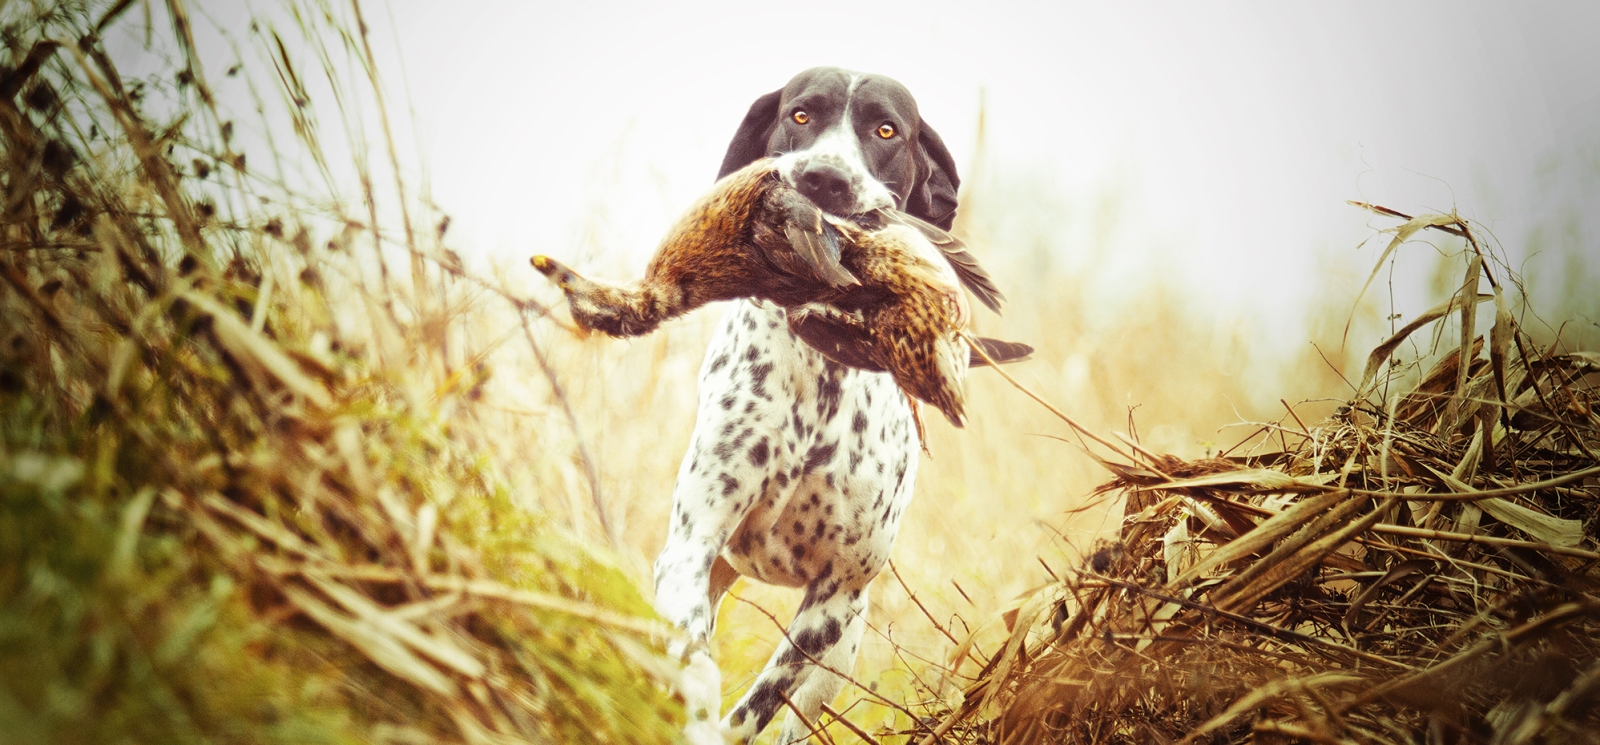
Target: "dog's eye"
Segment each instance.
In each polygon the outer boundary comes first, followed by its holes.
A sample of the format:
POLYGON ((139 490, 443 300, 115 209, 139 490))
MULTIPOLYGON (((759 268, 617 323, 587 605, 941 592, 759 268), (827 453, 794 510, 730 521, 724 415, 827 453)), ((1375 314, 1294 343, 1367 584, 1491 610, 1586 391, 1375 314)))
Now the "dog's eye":
POLYGON ((808 113, 802 110, 798 110, 793 113, 792 117, 795 122, 799 124, 805 124, 809 121, 809 117, 808 113))
POLYGON ((885 139, 889 139, 895 137, 896 131, 893 125, 888 123, 884 123, 879 126, 876 131, 879 137, 885 139))

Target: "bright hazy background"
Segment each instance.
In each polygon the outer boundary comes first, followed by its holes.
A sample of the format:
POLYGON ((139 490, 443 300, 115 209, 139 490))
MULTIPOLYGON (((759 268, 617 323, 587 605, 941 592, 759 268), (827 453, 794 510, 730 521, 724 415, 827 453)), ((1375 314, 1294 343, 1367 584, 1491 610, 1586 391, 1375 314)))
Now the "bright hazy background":
MULTIPOLYGON (((1378 259, 1377 231, 1395 224, 1345 204, 1355 198, 1411 213, 1457 210, 1489 232, 1527 280, 1535 310, 1574 343, 1600 342, 1600 44, 1600 3, 1360 3, 805 3, 681 4, 369 1, 364 7, 399 137, 407 181, 452 220, 447 242, 473 267, 550 301, 557 297, 525 264, 531 253, 551 253, 601 277, 635 278, 666 226, 711 182, 729 138, 751 101, 811 65, 832 65, 891 75, 906 84, 963 169, 961 231, 1012 299, 1005 316, 979 318, 984 333, 1034 343, 1040 353, 1012 370, 1024 382, 1094 428, 1127 430, 1131 418, 1146 446, 1191 458, 1229 447, 1250 431, 1233 423, 1285 419, 1287 403, 1309 424, 1333 411, 1370 348, 1394 325, 1441 301, 1460 280, 1459 244, 1410 245, 1358 307, 1355 293, 1378 259)), ((902 575, 943 625, 976 627, 1022 589, 1035 585, 1117 523, 1105 507, 1066 517, 1107 474, 1057 439, 1065 428, 990 373, 975 372, 969 389, 974 422, 962 433, 930 418, 930 451, 894 557, 902 575)), ((695 372, 720 309, 707 309, 640 341, 574 340, 549 323, 538 328, 580 423, 575 432, 549 409, 552 393, 529 360, 496 363, 497 390, 508 416, 504 441, 490 444, 514 470, 525 464, 528 499, 600 540, 586 484, 574 468, 549 469, 550 454, 570 462, 580 441, 595 455, 604 507, 641 582, 664 537, 671 485, 693 422, 695 372)), ((924 663, 895 655, 889 636, 912 654, 940 660, 949 646, 891 577, 879 578, 858 677, 905 692, 924 663)), ((284 20, 275 5, 200 1, 202 52, 214 67, 266 68, 262 33, 248 29, 252 15, 284 20)), ((725 602, 717 644, 731 699, 770 652, 779 630, 746 605, 725 602)), ((733 592, 786 616, 799 594, 741 583, 733 592)), ((254 108, 244 77, 213 80, 226 104, 254 108)), ((504 336, 506 319, 484 310, 473 330, 484 340, 504 336)), ((1426 355, 1426 334, 1407 353, 1426 355)), ((858 709, 868 726, 883 712, 858 709)))

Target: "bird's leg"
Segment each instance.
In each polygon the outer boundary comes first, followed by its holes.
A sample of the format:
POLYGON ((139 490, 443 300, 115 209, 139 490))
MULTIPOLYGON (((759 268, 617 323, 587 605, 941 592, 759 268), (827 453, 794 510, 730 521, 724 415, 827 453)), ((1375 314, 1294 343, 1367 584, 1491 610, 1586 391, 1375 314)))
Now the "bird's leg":
POLYGON ((837 325, 860 329, 865 329, 865 322, 862 314, 858 311, 845 311, 828 304, 816 302, 811 302, 785 310, 787 314, 795 323, 809 316, 815 316, 823 320, 837 325))
POLYGON ((922 451, 931 457, 931 452, 927 446, 926 430, 920 414, 921 401, 902 389, 902 393, 906 396, 913 422, 915 425, 922 451))
POLYGON ((636 288, 627 288, 586 279, 569 268, 544 255, 531 258, 532 265, 562 289, 568 300, 573 319, 581 327, 619 337, 639 336, 653 331, 661 322, 684 312, 681 291, 648 283, 636 288))

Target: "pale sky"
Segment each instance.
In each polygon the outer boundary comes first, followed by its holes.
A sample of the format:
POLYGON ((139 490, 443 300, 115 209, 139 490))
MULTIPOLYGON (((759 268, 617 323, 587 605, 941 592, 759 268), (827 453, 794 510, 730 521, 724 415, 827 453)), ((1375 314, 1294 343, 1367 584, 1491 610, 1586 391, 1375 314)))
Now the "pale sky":
MULTIPOLYGON (((806 67, 826 64, 885 74, 906 83, 963 168, 971 169, 980 93, 987 99, 989 176, 1073 205, 1110 191, 1121 197, 1121 235, 1113 246, 1075 239, 1051 248, 1066 253, 1114 252, 1129 268, 1159 264, 1186 283, 1202 305, 1268 314, 1316 286, 1330 256, 1359 272, 1371 267, 1378 247, 1354 250, 1379 222, 1344 204, 1358 198, 1409 211, 1456 209, 1491 228, 1517 260, 1537 230, 1541 247, 1599 259, 1600 131, 1600 3, 844 3, 514 3, 371 0, 364 6, 405 142, 421 155, 435 201, 452 216, 453 246, 470 257, 514 264, 539 251, 611 268, 638 267, 676 215, 711 183, 728 140, 750 102, 806 67)), ((248 11, 229 0, 200 2, 215 23, 242 25, 248 11)))

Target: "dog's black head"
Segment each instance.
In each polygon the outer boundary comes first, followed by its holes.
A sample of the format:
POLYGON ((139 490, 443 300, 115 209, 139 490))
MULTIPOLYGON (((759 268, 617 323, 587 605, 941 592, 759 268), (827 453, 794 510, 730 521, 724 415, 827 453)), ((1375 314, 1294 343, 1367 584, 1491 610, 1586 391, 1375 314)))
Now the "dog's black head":
POLYGON ((937 133, 921 119, 914 99, 905 87, 893 79, 823 67, 801 72, 782 89, 756 99, 730 144, 718 178, 765 156, 780 156, 782 177, 824 210, 843 217, 883 207, 895 207, 948 230, 954 218, 959 180, 951 156, 937 133))

